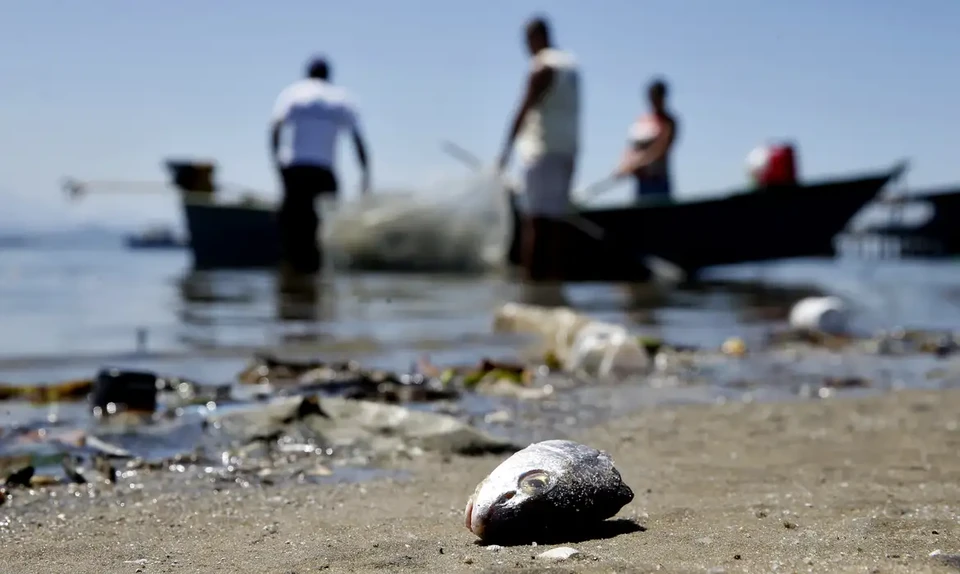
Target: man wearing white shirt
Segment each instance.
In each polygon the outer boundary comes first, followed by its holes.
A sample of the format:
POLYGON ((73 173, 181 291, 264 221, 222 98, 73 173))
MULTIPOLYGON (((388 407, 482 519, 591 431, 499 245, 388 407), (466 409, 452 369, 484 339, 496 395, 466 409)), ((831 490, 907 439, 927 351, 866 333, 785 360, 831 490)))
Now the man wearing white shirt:
POLYGON ((271 155, 283 181, 283 198, 278 216, 282 258, 285 264, 294 271, 308 274, 317 272, 321 266, 321 254, 318 243, 317 231, 320 221, 314 201, 320 196, 337 197, 338 183, 334 168, 335 164, 336 138, 343 129, 351 133, 362 174, 361 193, 369 193, 369 163, 366 145, 359 126, 358 115, 345 90, 330 83, 330 66, 324 58, 315 58, 308 64, 306 77, 291 84, 280 93, 274 106, 271 129, 271 155))

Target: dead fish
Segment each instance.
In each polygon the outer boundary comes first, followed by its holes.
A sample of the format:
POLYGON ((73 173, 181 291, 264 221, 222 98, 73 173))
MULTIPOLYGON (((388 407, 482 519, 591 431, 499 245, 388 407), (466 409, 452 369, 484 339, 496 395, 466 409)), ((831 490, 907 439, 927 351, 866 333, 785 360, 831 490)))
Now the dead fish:
POLYGON ((611 458, 606 452, 568 440, 549 440, 532 444, 509 457, 478 485, 465 510, 465 526, 483 541, 518 542, 540 539, 545 542, 551 535, 580 529, 593 523, 598 523, 617 514, 621 508, 633 500, 634 492, 623 481, 611 458))

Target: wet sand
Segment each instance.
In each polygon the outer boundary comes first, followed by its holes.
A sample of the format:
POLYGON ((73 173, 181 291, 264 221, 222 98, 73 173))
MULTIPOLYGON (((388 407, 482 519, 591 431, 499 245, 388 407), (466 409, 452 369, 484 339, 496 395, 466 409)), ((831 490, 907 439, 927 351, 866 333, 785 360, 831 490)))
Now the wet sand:
POLYGON ((189 491, 165 489, 160 482, 134 490, 121 479, 121 493, 90 499, 65 496, 0 506, 0 573, 250 572, 505 572, 509 571, 652 572, 958 572, 960 565, 960 518, 960 391, 901 391, 878 397, 797 403, 659 407, 638 412, 583 432, 581 440, 610 451, 637 497, 618 517, 637 521, 644 529, 628 528, 629 522, 614 523, 597 532, 609 538, 571 542, 584 558, 553 565, 532 558, 550 546, 482 548, 463 526, 463 505, 477 483, 504 457, 442 459, 428 454, 404 464, 412 479, 353 484, 254 488, 200 486, 189 491))

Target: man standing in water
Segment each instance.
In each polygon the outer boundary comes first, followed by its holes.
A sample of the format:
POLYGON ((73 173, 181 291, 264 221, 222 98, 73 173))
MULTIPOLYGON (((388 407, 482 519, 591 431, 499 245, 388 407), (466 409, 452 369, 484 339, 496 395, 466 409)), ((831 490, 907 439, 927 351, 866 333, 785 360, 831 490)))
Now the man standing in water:
POLYGON ((563 264, 569 227, 564 219, 569 215, 571 187, 579 148, 579 74, 575 59, 571 54, 553 47, 549 26, 545 18, 539 17, 529 21, 525 28, 527 48, 532 57, 531 67, 522 101, 515 114, 499 163, 501 171, 506 170, 515 140, 525 169, 523 180, 526 203, 522 232, 521 258, 528 278, 560 280, 564 277, 563 264))
POLYGON ((344 90, 330 83, 330 65, 322 58, 315 58, 308 64, 306 77, 293 83, 284 89, 277 98, 273 111, 270 141, 272 158, 280 174, 283 185, 283 197, 278 217, 282 259, 286 269, 305 274, 316 273, 321 267, 321 254, 317 232, 320 221, 315 204, 318 197, 336 198, 338 194, 338 183, 334 170, 336 137, 342 129, 351 132, 362 173, 361 193, 369 193, 369 163, 366 145, 360 129, 356 111, 344 90))

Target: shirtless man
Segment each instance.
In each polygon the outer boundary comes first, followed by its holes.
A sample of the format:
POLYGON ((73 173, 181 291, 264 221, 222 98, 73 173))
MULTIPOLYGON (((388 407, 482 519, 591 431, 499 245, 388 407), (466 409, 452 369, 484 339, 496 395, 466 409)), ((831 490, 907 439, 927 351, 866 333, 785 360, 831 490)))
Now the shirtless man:
POLYGON ((571 187, 579 148, 579 128, 580 112, 578 67, 572 54, 553 47, 548 21, 541 17, 530 20, 525 27, 526 42, 532 61, 523 99, 515 114, 499 163, 501 171, 506 170, 515 141, 524 166, 524 196, 526 205, 523 213, 522 260, 528 279, 563 280, 563 264, 569 227, 564 218, 569 215, 571 187))
POLYGON ((641 116, 630 128, 629 143, 624 153, 617 173, 619 177, 633 176, 636 182, 635 197, 638 202, 647 198, 670 199, 672 194, 672 187, 669 166, 670 154, 676 139, 677 127, 675 116, 666 109, 667 86, 663 80, 655 80, 648 86, 647 95, 650 108, 648 113, 641 116))

